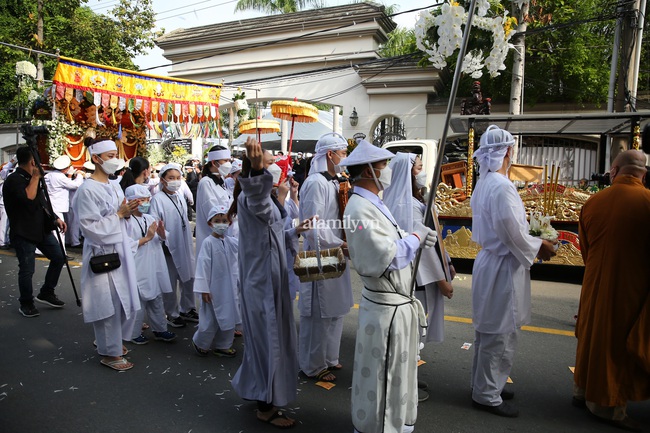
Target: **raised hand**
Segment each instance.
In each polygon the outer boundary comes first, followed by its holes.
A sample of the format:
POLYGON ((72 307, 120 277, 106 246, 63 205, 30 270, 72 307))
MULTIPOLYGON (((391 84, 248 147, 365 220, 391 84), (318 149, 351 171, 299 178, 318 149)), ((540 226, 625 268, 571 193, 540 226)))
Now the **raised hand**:
POLYGON ((245 144, 246 150, 246 154, 248 158, 251 162, 251 168, 256 171, 261 171, 264 167, 263 163, 264 161, 264 153, 262 149, 261 144, 254 138, 248 137, 245 144))

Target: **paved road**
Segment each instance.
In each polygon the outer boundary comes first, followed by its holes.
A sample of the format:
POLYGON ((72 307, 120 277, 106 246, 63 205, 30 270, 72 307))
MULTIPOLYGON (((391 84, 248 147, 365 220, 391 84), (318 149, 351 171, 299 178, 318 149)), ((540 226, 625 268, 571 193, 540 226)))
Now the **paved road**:
MULTIPOLYGON (((255 404, 240 400, 231 389, 229 382, 239 365, 240 359, 198 358, 189 344, 193 328, 181 329, 175 343, 152 342, 144 346, 127 345, 133 350, 128 356, 136 366, 128 372, 118 373, 102 366, 92 345, 93 335, 92 327, 83 323, 80 309, 75 305, 67 273, 63 272, 58 294, 68 304, 61 311, 43 307, 39 318, 27 319, 18 314, 17 261, 10 250, 0 256, 0 431, 8 433, 21 432, 73 433, 78 432, 169 432, 188 433, 277 431, 254 419, 255 404)), ((569 367, 573 365, 576 342, 571 333, 580 289, 578 285, 542 282, 533 282, 533 321, 531 330, 523 331, 512 375, 521 416, 516 419, 505 419, 471 409, 468 385, 473 351, 460 349, 464 342, 473 342, 473 329, 469 322, 471 276, 459 275, 453 300, 447 302, 446 341, 439 345, 427 345, 421 354, 426 363, 420 367, 420 377, 430 384, 431 398, 420 405, 416 432, 607 432, 616 430, 595 421, 585 412, 570 406, 572 379, 569 367)), ((356 308, 345 319, 341 362, 347 367, 340 372, 334 389, 327 390, 301 379, 298 399, 288 409, 300 422, 295 431, 322 433, 353 431, 349 415, 351 372, 357 314, 356 308)), ((650 430, 650 402, 630 404, 629 413, 650 430)), ((36 286, 42 281, 48 261, 37 261, 36 286)), ((355 299, 359 299, 361 284, 354 278, 355 299)), ((71 269, 78 285, 79 267, 71 269)), ((239 338, 235 347, 241 351, 243 342, 239 338)), ((81 251, 70 251, 77 259, 81 251)))

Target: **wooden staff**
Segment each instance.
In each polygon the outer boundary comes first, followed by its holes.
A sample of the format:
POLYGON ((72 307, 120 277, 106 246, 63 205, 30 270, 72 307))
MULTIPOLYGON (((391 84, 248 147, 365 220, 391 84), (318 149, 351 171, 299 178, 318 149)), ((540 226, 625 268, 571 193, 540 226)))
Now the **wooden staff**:
MULTIPOLYGON (((548 201, 545 210, 546 210, 546 214, 544 215, 548 215, 550 211, 551 205, 551 200, 552 192, 550 189, 549 192, 547 196, 548 201)), ((552 187, 553 180, 555 176, 555 162, 553 162, 551 168, 550 185, 551 189, 552 187)))
POLYGON ((543 191, 542 208, 542 212, 545 216, 546 212, 546 206, 547 186, 548 165, 546 162, 544 165, 543 191))
POLYGON ((552 196, 552 214, 555 215, 555 210, 556 208, 555 203, 557 188, 558 183, 559 179, 560 168, 558 164, 557 170, 555 176, 554 186, 552 196))

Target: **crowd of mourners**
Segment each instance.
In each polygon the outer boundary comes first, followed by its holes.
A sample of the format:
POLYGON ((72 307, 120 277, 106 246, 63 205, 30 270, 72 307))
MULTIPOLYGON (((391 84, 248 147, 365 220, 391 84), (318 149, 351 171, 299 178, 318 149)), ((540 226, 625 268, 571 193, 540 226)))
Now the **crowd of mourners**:
MULTIPOLYGON (((65 246, 83 246, 80 290, 84 321, 93 327, 95 344, 102 365, 121 372, 135 367, 126 357, 129 344, 147 344, 151 338, 169 343, 177 338, 174 329, 197 324, 191 342, 197 356, 242 357, 231 385, 241 398, 257 402, 257 419, 277 428, 290 428, 297 424, 281 410, 296 398, 299 374, 316 381, 333 382, 342 366, 339 357, 344 318, 354 304, 349 265, 338 275, 302 283, 292 268, 299 250, 312 251, 340 248, 346 261, 350 259, 362 282, 351 394, 353 431, 365 433, 409 433, 415 429, 418 403, 428 398, 425 384, 417 378, 418 353, 426 342, 441 342, 444 337, 444 298, 452 299, 455 270, 434 229, 437 214, 427 215, 427 177, 418 154, 392 153, 361 139, 348 155, 348 140, 339 133, 327 133, 318 140, 312 159, 271 154, 254 139, 247 139, 245 154, 235 155, 219 144, 184 165, 168 163, 152 167, 145 158, 133 157, 126 167, 113 140, 101 138, 86 141, 91 160, 76 169, 67 155, 55 159, 45 175, 30 147, 18 147, 15 158, 1 169, 3 200, 0 245, 14 247, 19 264, 20 313, 26 317, 38 317, 37 303, 60 309, 65 305, 54 292, 67 258, 65 246), (34 297, 32 281, 37 253, 51 260, 42 287, 34 297), (244 337, 243 354, 232 347, 236 337, 244 337), (296 299, 301 332, 297 332, 293 306, 296 299)), ((645 189, 645 155, 633 150, 619 154, 610 171, 614 186, 596 195, 584 206, 580 221, 581 250, 586 266, 576 330, 578 342, 573 405, 586 408, 600 420, 628 430, 641 431, 641 426, 626 415, 626 403, 650 398, 650 273, 643 262, 649 254, 650 191, 645 189), (617 244, 628 238, 609 229, 612 224, 645 236, 637 247, 617 244), (635 270, 622 276, 618 262, 635 270)), ((531 322, 530 268, 536 260, 551 260, 559 242, 530 236, 523 203, 507 175, 515 141, 509 132, 492 125, 483 134, 474 156, 479 166, 479 179, 471 199, 473 238, 482 248, 475 260, 472 282, 472 307, 475 338, 470 401, 475 408, 502 417, 518 417, 519 411, 510 401, 515 393, 506 383, 512 367, 521 327, 531 322)))

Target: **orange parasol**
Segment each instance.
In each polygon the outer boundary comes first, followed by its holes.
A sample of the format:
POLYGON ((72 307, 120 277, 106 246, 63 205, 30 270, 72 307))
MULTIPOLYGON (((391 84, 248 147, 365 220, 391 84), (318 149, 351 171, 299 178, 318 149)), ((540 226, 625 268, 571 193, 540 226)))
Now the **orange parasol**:
POLYGON ((258 141, 261 141, 261 134, 271 133, 276 132, 280 132, 280 125, 278 121, 270 119, 252 119, 239 123, 239 130, 240 134, 257 134, 258 141))
POLYGON ((291 154, 294 129, 294 122, 306 123, 310 123, 318 121, 318 109, 314 106, 310 104, 297 101, 295 97, 293 102, 284 100, 278 101, 273 101, 271 104, 271 111, 273 116, 285 120, 291 120, 291 125, 290 142, 288 151, 289 157, 291 154))

